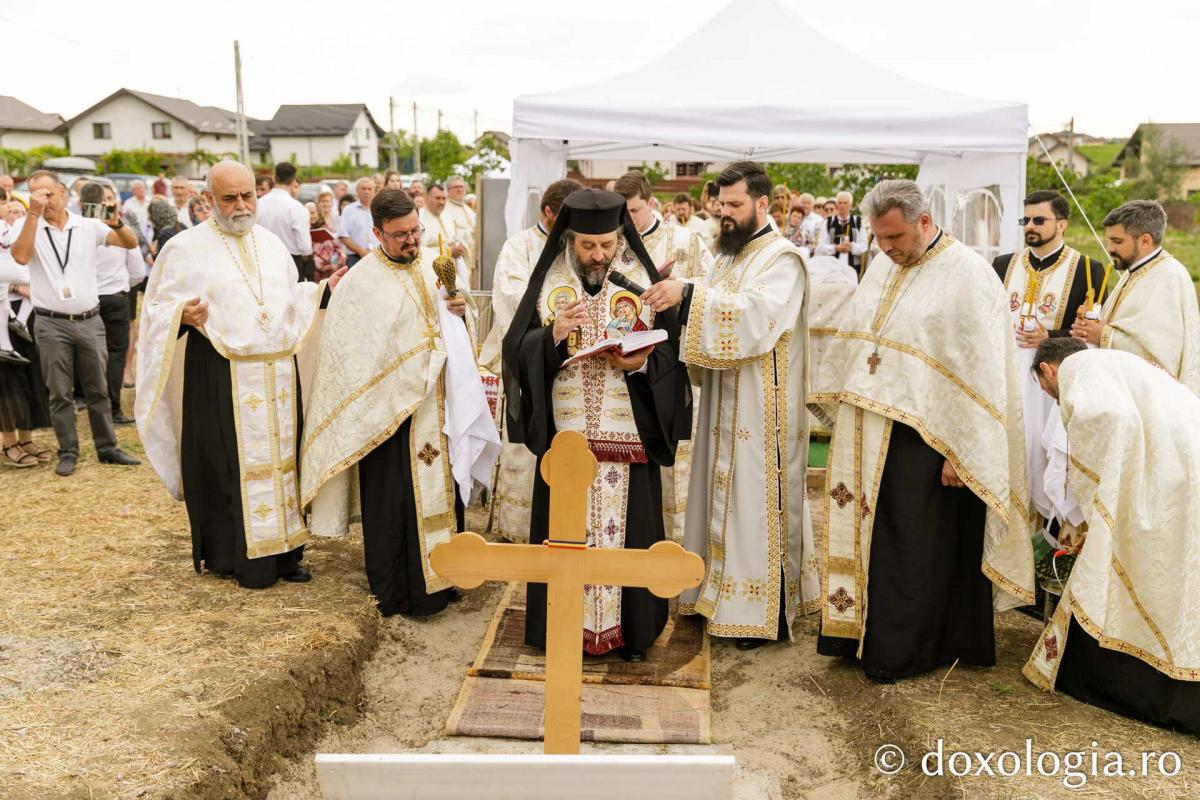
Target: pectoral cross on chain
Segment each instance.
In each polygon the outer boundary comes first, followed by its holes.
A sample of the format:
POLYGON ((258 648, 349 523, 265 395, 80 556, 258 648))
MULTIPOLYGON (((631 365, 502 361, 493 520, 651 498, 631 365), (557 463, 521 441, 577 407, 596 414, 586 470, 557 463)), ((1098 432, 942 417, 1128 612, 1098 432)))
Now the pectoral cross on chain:
POLYGON ((877 348, 868 358, 867 361, 869 368, 869 373, 872 375, 876 374, 877 368, 881 361, 877 348))
POLYGON ((544 752, 551 754, 579 754, 583 642, 584 586, 588 584, 644 587, 657 596, 667 598, 700 584, 704 576, 704 561, 671 541, 659 541, 647 550, 594 548, 587 544, 587 492, 599 468, 582 434, 572 431, 558 432, 540 466, 542 477, 550 487, 549 524, 550 540, 540 545, 488 543, 475 533, 461 533, 434 548, 429 558, 436 573, 463 588, 473 588, 486 580, 545 582, 548 588, 546 635, 547 640, 544 727, 544 752))

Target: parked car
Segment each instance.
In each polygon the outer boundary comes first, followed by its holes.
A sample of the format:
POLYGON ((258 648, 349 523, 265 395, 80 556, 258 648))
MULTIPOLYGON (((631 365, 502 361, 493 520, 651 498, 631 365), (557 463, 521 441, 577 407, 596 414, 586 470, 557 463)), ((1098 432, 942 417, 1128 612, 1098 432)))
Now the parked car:
POLYGON ((311 202, 315 203, 319 193, 325 184, 322 182, 314 182, 310 183, 302 183, 300 187, 297 199, 302 203, 311 202))
POLYGON ((146 186, 148 195, 152 190, 153 184, 157 176, 128 173, 109 173, 104 176, 111 180, 119 193, 121 202, 128 200, 132 195, 132 185, 135 181, 140 180, 144 182, 146 186))

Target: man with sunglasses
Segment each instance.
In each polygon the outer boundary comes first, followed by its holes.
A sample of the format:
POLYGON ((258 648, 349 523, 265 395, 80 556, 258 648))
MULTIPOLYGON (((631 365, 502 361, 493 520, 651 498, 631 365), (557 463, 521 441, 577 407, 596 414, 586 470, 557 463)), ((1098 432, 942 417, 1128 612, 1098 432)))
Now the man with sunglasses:
POLYGON ((1021 219, 1026 247, 1014 253, 999 256, 992 263, 1008 295, 1013 327, 1023 397, 1027 470, 1032 505, 1040 517, 1039 524, 1046 529, 1047 537, 1035 540, 1035 557, 1041 570, 1054 553, 1050 542, 1060 536, 1062 526, 1080 521, 1079 512, 1069 495, 1054 488, 1063 479, 1057 455, 1066 439, 1059 408, 1039 387, 1030 370, 1036 349, 1045 339, 1068 337, 1077 315, 1086 311, 1089 285, 1093 288, 1092 302, 1099 311, 1098 295, 1104 278, 1103 266, 1065 244, 1063 237, 1068 224, 1070 204, 1056 191, 1038 190, 1024 199, 1024 215, 1021 219))
POLYGON ((322 330, 302 449, 301 506, 311 506, 310 527, 317 535, 343 535, 352 517, 361 514, 367 580, 382 614, 430 615, 442 611, 458 592, 432 570, 427 557, 435 546, 463 528, 463 504, 469 501, 474 482, 488 483, 501 443, 483 391, 474 354, 474 319, 462 290, 448 298, 432 265, 438 253, 419 246, 424 230, 411 197, 401 189, 383 189, 371 202, 373 233, 380 245, 360 260, 330 301, 322 330))

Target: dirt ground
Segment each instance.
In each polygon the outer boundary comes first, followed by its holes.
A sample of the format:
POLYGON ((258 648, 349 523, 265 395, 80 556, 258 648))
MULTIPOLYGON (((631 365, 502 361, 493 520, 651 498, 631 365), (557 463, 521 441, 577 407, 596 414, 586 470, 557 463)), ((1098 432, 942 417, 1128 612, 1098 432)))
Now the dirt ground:
MULTIPOLYGON (((191 570, 185 510, 169 499, 148 466, 130 469, 98 465, 87 442, 77 476, 58 480, 50 467, 0 473, 6 508, 0 532, 0 798, 123 798, 316 800, 319 795, 312 758, 316 752, 496 751, 529 752, 536 744, 495 740, 447 740, 444 723, 500 596, 500 585, 485 585, 433 620, 379 619, 368 603, 359 539, 320 541, 305 556, 317 580, 254 593, 191 570)), ((1034 688, 1018 672, 1040 631, 1037 621, 1012 611, 996 617, 998 667, 987 670, 958 667, 890 686, 871 684, 853 667, 815 654, 816 619, 802 619, 793 642, 743 654, 719 639, 713 645, 713 749, 739 758, 737 800, 891 798, 1185 798, 1200 792, 1200 741, 1145 726, 1034 688), (1147 776, 1087 779, 1082 789, 1066 788, 1062 775, 1006 777, 970 776, 925 777, 918 763, 941 737, 944 751, 1023 752, 1028 737, 1034 754, 1082 751, 1086 771, 1093 753, 1121 752, 1126 770, 1140 766, 1142 751, 1179 753, 1179 774, 1147 776), (909 760, 899 774, 887 778, 873 767, 873 755, 884 744, 896 744, 909 760)), ((140 454, 134 431, 121 430, 123 445, 140 454)), ((468 520, 478 529, 482 517, 474 510, 468 520)))

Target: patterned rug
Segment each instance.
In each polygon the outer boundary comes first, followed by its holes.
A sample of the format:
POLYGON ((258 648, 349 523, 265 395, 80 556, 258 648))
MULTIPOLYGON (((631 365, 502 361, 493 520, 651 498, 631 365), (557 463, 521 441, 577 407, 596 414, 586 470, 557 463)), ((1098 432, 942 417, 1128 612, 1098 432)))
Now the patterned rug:
MULTIPOLYGON (((642 663, 627 663, 614 653, 602 657, 585 656, 583 666, 581 738, 585 741, 706 744, 711 742, 711 716, 709 706, 710 664, 708 640, 700 618, 675 616, 673 607, 670 621, 642 663)), ((511 583, 502 597, 475 662, 470 669, 445 728, 450 735, 534 739, 542 738, 545 669, 543 652, 523 645, 525 586, 511 583)))

